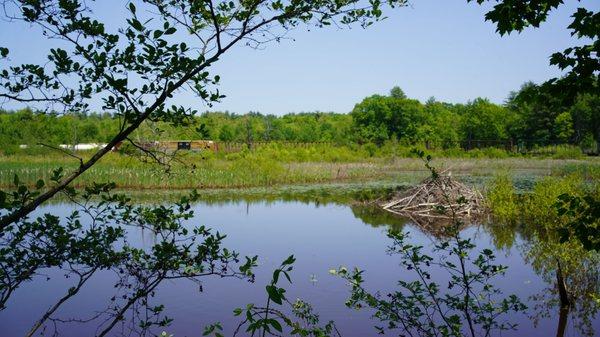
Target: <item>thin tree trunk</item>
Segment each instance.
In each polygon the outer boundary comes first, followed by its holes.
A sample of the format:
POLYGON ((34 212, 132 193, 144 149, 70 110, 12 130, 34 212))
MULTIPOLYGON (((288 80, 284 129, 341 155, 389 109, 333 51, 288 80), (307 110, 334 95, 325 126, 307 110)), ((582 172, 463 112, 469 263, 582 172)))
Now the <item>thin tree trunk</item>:
POLYGON ((570 307, 564 307, 560 309, 559 321, 558 324, 556 337, 564 337, 568 320, 569 308, 570 307))
POLYGON ((559 295, 560 300, 561 308, 569 308, 571 304, 571 302, 565 282, 560 262, 559 262, 557 258, 557 270, 556 274, 557 278, 557 284, 559 295))

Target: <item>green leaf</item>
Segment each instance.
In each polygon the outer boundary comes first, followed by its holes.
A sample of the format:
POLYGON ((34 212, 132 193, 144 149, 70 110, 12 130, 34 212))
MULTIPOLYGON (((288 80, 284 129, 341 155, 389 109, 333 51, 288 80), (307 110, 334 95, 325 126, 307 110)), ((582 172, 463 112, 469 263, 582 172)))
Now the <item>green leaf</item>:
POLYGON ((144 29, 143 24, 142 26, 141 22, 136 19, 132 19, 130 22, 130 25, 135 29, 139 31, 143 31, 144 29))
POLYGON ((292 255, 288 257, 282 264, 283 265, 288 265, 293 264, 296 260, 294 256, 292 255))
POLYGON ((282 332, 282 327, 280 323, 277 320, 273 319, 269 319, 269 321, 268 323, 276 330, 280 332, 282 332))
POLYGON ((266 290, 269 296, 269 299, 276 303, 280 305, 282 304, 282 296, 277 287, 276 287, 272 285, 267 285, 266 288, 266 290))
POLYGON ((36 189, 40 189, 44 187, 45 183, 42 179, 39 179, 36 183, 36 189))
POLYGON ((288 273, 284 271, 284 273, 283 271, 284 275, 290 284, 291 283, 292 283, 291 279, 288 273))

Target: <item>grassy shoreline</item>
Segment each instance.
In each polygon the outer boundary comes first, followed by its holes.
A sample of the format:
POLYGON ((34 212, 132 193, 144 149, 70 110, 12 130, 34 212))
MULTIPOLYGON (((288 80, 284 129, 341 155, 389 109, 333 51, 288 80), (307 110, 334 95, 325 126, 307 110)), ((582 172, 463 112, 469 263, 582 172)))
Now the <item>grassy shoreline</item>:
MULTIPOLYGON (((138 158, 115 153, 109 154, 75 181, 73 187, 79 188, 94 182, 115 182, 118 189, 129 190, 181 190, 196 189, 203 190, 242 189, 291 185, 308 185, 338 183, 349 183, 392 182, 402 184, 415 184, 429 174, 418 158, 384 157, 353 158, 346 161, 336 161, 327 156, 313 156, 302 161, 285 160, 262 153, 249 152, 227 157, 203 157, 198 154, 182 155, 170 168, 170 172, 165 172, 165 167, 152 163, 141 162, 138 158)), ((508 158, 436 158, 433 164, 442 171, 447 170, 454 175, 463 176, 467 179, 485 179, 499 173, 510 172, 534 177, 577 172, 588 179, 600 179, 600 158, 562 159, 512 157, 508 158)), ((0 156, 0 188, 12 188, 15 173, 25 185, 33 186, 38 179, 48 180, 54 169, 62 166, 67 173, 77 167, 78 161, 52 152, 46 155, 24 155, 0 156)))

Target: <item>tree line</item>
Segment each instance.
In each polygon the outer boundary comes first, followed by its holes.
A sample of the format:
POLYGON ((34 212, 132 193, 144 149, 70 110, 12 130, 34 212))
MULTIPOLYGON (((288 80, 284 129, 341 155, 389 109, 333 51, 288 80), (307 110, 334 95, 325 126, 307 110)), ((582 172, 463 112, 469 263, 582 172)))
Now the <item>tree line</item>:
POLYGON ((408 143, 425 142, 446 148, 472 141, 511 141, 515 144, 522 143, 528 146, 558 144, 574 144, 586 147, 594 147, 594 143, 600 142, 600 96, 588 93, 567 98, 554 95, 543 85, 527 82, 517 91, 511 92, 505 103, 500 105, 483 98, 477 98, 465 104, 455 104, 437 101, 434 97, 427 100, 424 104, 417 100, 408 98, 400 88, 394 87, 387 96, 375 95, 366 98, 356 106, 350 114, 353 120, 353 137, 360 142, 370 142, 381 144, 390 139, 408 143))
MULTIPOLYGON (((226 142, 267 142, 271 141, 352 143, 381 145, 392 140, 407 145, 425 143, 430 146, 441 148, 465 147, 472 142, 483 142, 490 146, 498 146, 504 142, 528 145, 573 144, 588 148, 595 148, 600 140, 600 96, 587 93, 568 99, 548 93, 543 86, 528 82, 517 91, 511 93, 504 104, 496 104, 484 98, 477 98, 465 104, 441 102, 432 97, 423 103, 418 100, 407 97, 399 87, 393 88, 388 95, 373 95, 365 98, 348 114, 325 112, 298 113, 279 116, 252 112, 242 115, 226 112, 206 112, 192 118, 183 124, 146 121, 131 137, 141 141, 164 140, 208 139, 226 142)), ((119 130, 120 119, 110 114, 65 114, 47 113, 25 109, 17 111, 0 111, 0 144, 6 153, 22 144, 45 144, 106 143, 119 130)))

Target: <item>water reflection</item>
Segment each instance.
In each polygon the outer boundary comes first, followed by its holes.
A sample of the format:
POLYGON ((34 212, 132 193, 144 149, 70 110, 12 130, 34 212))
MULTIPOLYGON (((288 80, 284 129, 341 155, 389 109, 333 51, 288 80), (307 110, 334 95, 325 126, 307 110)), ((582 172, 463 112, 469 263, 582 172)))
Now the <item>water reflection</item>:
POLYGON ((588 252, 575 245, 569 244, 561 244, 550 241, 542 241, 535 239, 523 245, 523 252, 526 262, 530 264, 535 272, 541 276, 546 285, 544 290, 536 294, 529 296, 533 303, 532 318, 537 325, 544 318, 559 315, 557 326, 557 336, 565 336, 567 326, 569 322, 583 336, 595 336, 594 320, 599 309, 598 294, 600 294, 600 259, 597 253, 588 252))
POLYGON ((508 251, 522 238, 517 248, 524 260, 541 279, 545 288, 536 293, 529 295, 530 307, 530 316, 536 328, 553 320, 556 327, 556 337, 570 336, 569 329, 580 336, 594 336, 599 327, 597 315, 600 304, 599 298, 600 290, 600 253, 587 251, 579 244, 575 242, 561 243, 557 235, 542 225, 527 225, 514 221, 495 222, 491 221, 486 224, 496 249, 508 251))
POLYGON ((406 218, 397 216, 372 205, 354 205, 350 206, 353 215, 364 223, 376 228, 383 227, 391 229, 395 231, 402 231, 405 225, 411 221, 406 218))
MULTIPOLYGON (((412 232, 411 242, 427 247, 437 240, 437 231, 416 224, 411 221, 354 201, 369 198, 369 191, 346 193, 309 191, 299 197, 292 195, 262 198, 215 198, 197 203, 194 224, 205 224, 227 234, 226 246, 235 248, 243 254, 259 255, 261 265, 257 271, 257 284, 251 284, 232 280, 210 279, 202 282, 203 293, 199 293, 198 284, 172 282, 158 290, 156 302, 165 304, 168 314, 175 322, 167 330, 176 336, 200 336, 204 325, 220 320, 228 333, 237 323, 231 312, 234 308, 263 300, 264 283, 271 275, 273 268, 290 253, 294 253, 298 260, 293 275, 294 286, 289 289, 289 298, 300 297, 312 303, 325 320, 335 320, 343 336, 367 336, 376 334, 369 312, 349 310, 343 306, 349 291, 344 281, 330 275, 327 270, 341 266, 358 266, 365 269, 372 289, 384 292, 394 288, 398 280, 407 276, 396 260, 386 254, 386 248, 390 243, 385 234, 388 229, 412 232)), ((530 229, 521 225, 506 225, 485 221, 483 225, 471 225, 463 229, 462 235, 473 238, 479 249, 489 248, 495 251, 500 263, 510 266, 507 276, 494 285, 509 293, 515 293, 530 306, 529 316, 515 315, 512 320, 519 325, 519 331, 503 332, 503 336, 547 335, 592 336, 600 327, 598 316, 599 268, 597 256, 583 258, 575 251, 572 260, 564 259, 565 282, 577 299, 570 310, 560 310, 556 285, 556 247, 536 241, 530 229)), ((49 281, 40 276, 22 288, 4 311, 0 312, 0 331, 7 336, 23 336, 36 319, 69 285, 60 272, 48 271, 49 281)), ((60 314, 64 318, 86 318, 94 315, 114 295, 110 275, 100 275, 82 292, 80 297, 66 305, 60 314)), ((61 336, 94 335, 94 323, 65 324, 59 331, 61 336)), ((156 239, 151 231, 130 233, 131 239, 148 248, 156 239)), ((74 208, 72 204, 51 205, 40 211, 65 214, 74 208)))

